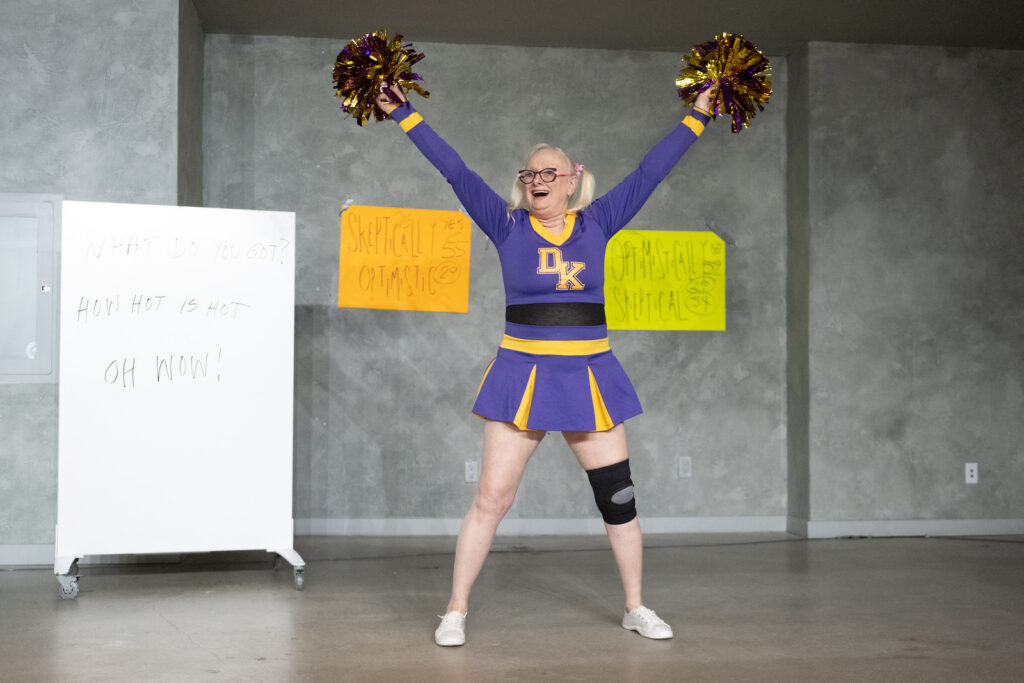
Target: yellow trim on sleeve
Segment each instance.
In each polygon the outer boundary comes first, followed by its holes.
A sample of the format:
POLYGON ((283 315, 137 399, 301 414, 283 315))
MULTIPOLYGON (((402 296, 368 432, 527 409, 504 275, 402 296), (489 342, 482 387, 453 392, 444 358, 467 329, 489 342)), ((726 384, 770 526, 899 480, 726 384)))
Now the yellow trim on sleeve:
POLYGON ((601 396, 596 380, 591 368, 588 367, 589 381, 595 421, 595 431, 606 431, 612 428, 614 424, 609 414, 601 396))
POLYGON ((575 212, 567 212, 564 227, 561 235, 555 236, 546 228, 531 214, 530 217, 530 222, 535 232, 547 241, 556 246, 562 245, 571 235, 574 227, 576 216, 575 212))
POLYGON ((518 409, 512 423, 521 430, 526 430, 529 417, 534 389, 536 372, 536 365, 534 365, 531 370, 530 376, 518 409))
POLYGON ((711 112, 695 106, 694 109, 699 112, 709 117, 713 117, 713 113, 711 112))
POLYGON ((399 124, 403 130, 403 131, 408 132, 417 125, 423 121, 422 116, 417 112, 414 113, 399 122, 399 124))
POLYGON ((610 351, 610 346, 608 338, 592 340, 539 340, 523 339, 504 335, 500 347, 507 349, 535 355, 548 355, 571 356, 591 355, 610 351))
POLYGON ((683 119, 682 123, 688 127, 699 137, 704 130, 705 126, 698 120, 688 115, 683 119))

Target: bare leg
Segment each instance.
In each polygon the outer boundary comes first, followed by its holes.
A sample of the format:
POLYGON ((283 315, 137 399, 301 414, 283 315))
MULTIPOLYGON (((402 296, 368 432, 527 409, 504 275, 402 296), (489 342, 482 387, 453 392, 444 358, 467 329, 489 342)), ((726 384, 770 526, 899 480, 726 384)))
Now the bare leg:
POLYGON ((467 612, 470 591, 485 561, 498 525, 513 503, 527 463, 546 432, 530 430, 521 431, 512 424, 490 420, 486 422, 482 468, 476 495, 459 532, 454 563, 452 592, 447 611, 467 612))
MULTIPOLYGON (((642 605, 642 536, 638 518, 623 524, 605 526, 620 574, 625 593, 627 611, 642 605)), ((610 430, 603 432, 563 432, 563 436, 584 469, 589 470, 611 465, 628 459, 628 452, 624 425, 620 423, 610 430)))
POLYGON ((619 525, 604 524, 606 529, 624 588, 626 601, 625 606, 627 611, 643 605, 642 594, 642 535, 638 518, 635 518, 629 522, 619 525))

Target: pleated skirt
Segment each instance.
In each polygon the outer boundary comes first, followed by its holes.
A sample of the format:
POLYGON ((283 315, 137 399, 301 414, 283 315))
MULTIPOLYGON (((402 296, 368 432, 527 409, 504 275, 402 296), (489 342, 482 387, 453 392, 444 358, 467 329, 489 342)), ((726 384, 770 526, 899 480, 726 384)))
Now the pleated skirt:
POLYGON ((511 422, 519 428, 553 431, 605 431, 643 411, 631 382, 608 345, 606 325, 570 327, 538 326, 506 323, 506 333, 494 359, 484 374, 472 412, 483 418, 511 422))

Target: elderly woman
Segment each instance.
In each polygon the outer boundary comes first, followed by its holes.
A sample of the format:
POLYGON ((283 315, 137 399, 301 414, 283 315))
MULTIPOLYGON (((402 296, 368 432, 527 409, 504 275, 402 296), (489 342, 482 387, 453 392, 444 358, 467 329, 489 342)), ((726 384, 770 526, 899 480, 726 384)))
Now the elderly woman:
POLYGON ((604 260, 607 241, 632 218, 701 132, 710 118, 708 92, 699 95, 694 110, 647 154, 637 169, 604 196, 594 200, 594 177, 560 149, 543 143, 530 150, 524 168, 515 176, 511 203, 507 204, 427 125, 397 86, 379 96, 376 104, 394 120, 451 185, 469 215, 495 245, 501 262, 506 298, 506 334, 481 383, 473 412, 486 420, 482 466, 477 492, 457 538, 451 598, 434 639, 439 646, 463 645, 470 590, 483 565, 498 525, 512 504, 527 463, 547 431, 560 431, 588 476, 607 531, 625 592, 624 627, 654 640, 672 638, 671 628, 643 603, 641 592, 642 542, 629 466, 624 421, 642 412, 640 403, 626 374, 610 350, 604 311, 604 260))

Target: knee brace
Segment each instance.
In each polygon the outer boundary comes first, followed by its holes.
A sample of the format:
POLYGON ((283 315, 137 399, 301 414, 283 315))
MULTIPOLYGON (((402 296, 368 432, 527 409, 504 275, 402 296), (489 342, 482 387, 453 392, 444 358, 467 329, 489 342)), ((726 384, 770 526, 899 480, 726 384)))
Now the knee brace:
POLYGON ((593 489, 597 505, 605 522, 612 525, 624 524, 635 518, 636 514, 633 483, 631 479, 628 459, 608 466, 587 471, 588 478, 593 489))

